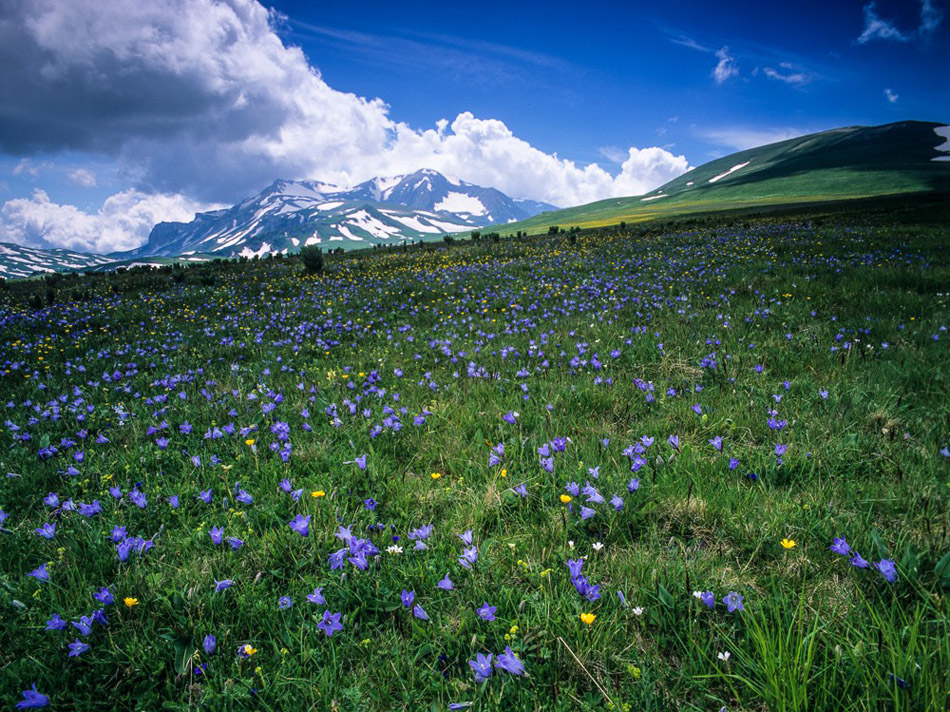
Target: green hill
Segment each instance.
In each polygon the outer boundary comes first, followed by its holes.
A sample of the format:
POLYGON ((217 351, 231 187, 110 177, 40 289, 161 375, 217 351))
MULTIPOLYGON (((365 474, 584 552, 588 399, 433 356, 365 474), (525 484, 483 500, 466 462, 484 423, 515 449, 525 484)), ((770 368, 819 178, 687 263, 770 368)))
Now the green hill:
POLYGON ((567 209, 543 213, 527 220, 505 226, 505 231, 546 232, 552 225, 590 227, 664 219, 682 215, 750 208, 768 210, 789 206, 891 195, 950 192, 950 157, 946 127, 941 123, 906 121, 874 127, 847 127, 804 136, 735 153, 700 166, 643 196, 609 199, 567 209))

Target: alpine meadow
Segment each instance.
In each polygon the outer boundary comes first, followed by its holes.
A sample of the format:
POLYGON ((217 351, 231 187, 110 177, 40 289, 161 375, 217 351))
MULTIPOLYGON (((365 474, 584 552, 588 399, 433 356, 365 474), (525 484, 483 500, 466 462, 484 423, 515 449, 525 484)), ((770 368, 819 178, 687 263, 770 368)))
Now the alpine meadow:
POLYGON ((446 3, 312 3, 290 0, 0 0, 0 708, 66 711, 450 712, 948 712, 950 705, 950 103, 948 0, 769 3, 446 3))

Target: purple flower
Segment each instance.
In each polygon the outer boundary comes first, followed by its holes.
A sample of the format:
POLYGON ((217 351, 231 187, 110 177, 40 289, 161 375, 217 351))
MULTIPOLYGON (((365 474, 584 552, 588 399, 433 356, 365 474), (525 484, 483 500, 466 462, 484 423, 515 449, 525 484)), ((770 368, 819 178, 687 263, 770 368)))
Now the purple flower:
POLYGON ((833 539, 833 544, 829 547, 832 552, 842 555, 847 555, 851 552, 851 548, 843 537, 839 538, 837 537, 833 539))
POLYGON ((403 606, 407 608, 411 606, 414 600, 415 595, 414 591, 408 591, 403 589, 401 596, 401 601, 403 606))
POLYGON ((713 591, 706 591, 701 593, 698 597, 701 602, 711 609, 715 609, 715 597, 713 591))
POLYGON ((634 493, 638 490, 640 486, 640 482, 638 478, 634 478, 629 481, 627 488, 630 493, 634 493))
POLYGON ((55 537, 55 533, 56 523, 45 523, 42 527, 35 529, 36 534, 42 537, 50 540, 55 537))
POLYGON ((722 452, 722 437, 717 435, 713 438, 708 440, 708 441, 717 451, 722 452))
POLYGON ((323 587, 315 587, 312 593, 307 595, 307 600, 312 603, 319 605, 326 605, 325 599, 322 593, 323 587))
POLYGON ((240 549, 244 545, 244 541, 236 537, 228 537, 227 541, 233 550, 236 551, 240 549))
POLYGON ((867 568, 870 566, 869 562, 864 559, 857 551, 852 551, 853 555, 850 560, 851 565, 857 568, 867 568))
POLYGON ((285 610, 290 608, 293 606, 293 602, 291 598, 287 596, 283 596, 278 599, 278 608, 281 610, 285 610))
POLYGON ((622 498, 618 495, 614 494, 610 502, 616 511, 622 511, 624 506, 624 502, 622 498))
POLYGON ((888 582, 893 583, 897 577, 897 571, 894 561, 883 559, 880 561, 875 563, 874 565, 888 582))
POLYGON ((475 682, 480 683, 488 679, 492 673, 492 655, 490 652, 487 656, 481 653, 478 653, 475 660, 470 660, 469 663, 475 674, 475 682))
POLYGON ((524 482, 523 482, 512 489, 514 492, 524 498, 528 497, 528 492, 526 486, 524 482))
POLYGON ((80 655, 88 650, 90 646, 82 642, 78 638, 74 640, 74 642, 69 644, 68 647, 70 651, 67 657, 72 657, 80 655))
POLYGON ((740 463, 738 459, 731 457, 729 463, 729 469, 730 471, 734 470, 738 467, 740 463))
POLYGON ((668 439, 669 445, 675 450, 679 450, 679 435, 670 435, 668 439))
POLYGON ((372 498, 367 498, 369 499, 364 500, 364 505, 365 509, 371 511, 375 511, 378 504, 376 500, 372 498))
POLYGON ((463 543, 467 546, 471 546, 473 541, 473 535, 472 530, 467 530, 461 534, 457 535, 463 543))
POLYGON ((525 668, 521 662, 515 655, 509 646, 506 646, 505 652, 498 655, 495 661, 495 667, 499 668, 513 675, 520 676, 525 673, 525 668))
POLYGON ((179 508, 180 502, 179 497, 176 493, 168 497, 168 501, 171 507, 175 509, 179 508))
POLYGON ((498 607, 490 606, 486 601, 480 608, 476 610, 477 615, 484 621, 490 622, 495 620, 495 613, 498 607))
POLYGON ((477 547, 471 547, 463 550, 463 554, 458 560, 461 565, 470 570, 477 561, 478 557, 477 547))
POLYGON ((215 652, 217 645, 216 637, 212 633, 205 636, 203 643, 203 647, 206 654, 211 655, 215 652))
POLYGON ((366 454, 356 457, 354 461, 357 465, 361 471, 365 471, 367 464, 367 456, 366 454))
POLYGON ((450 579, 448 573, 444 578, 437 583, 437 588, 448 591, 454 590, 454 586, 450 579))
POLYGON ((47 570, 47 564, 45 563, 40 566, 27 574, 27 575, 35 578, 41 581, 45 582, 49 580, 49 576, 47 570))
POLYGON ((306 515, 298 514, 289 524, 290 528, 302 537, 307 537, 309 534, 309 524, 311 519, 311 515, 306 515))
POLYGON ((778 443, 776 443, 774 450, 776 456, 781 457, 786 451, 788 446, 778 443))
POLYGON ((84 636, 90 635, 92 631, 92 626, 93 618, 90 616, 83 616, 77 621, 72 621, 72 625, 79 630, 80 634, 84 636))
POLYGON ((224 590, 229 588, 234 585, 234 581, 229 579, 219 581, 215 580, 215 591, 220 592, 224 590))
POLYGON ((253 503, 253 496, 244 490, 240 489, 237 494, 235 498, 237 502, 244 504, 249 504, 253 503))
POLYGON ((413 608, 413 615, 417 618, 424 621, 428 622, 430 619, 428 615, 425 611, 420 605, 416 604, 413 608))
POLYGON ((329 638, 335 632, 342 630, 343 627, 340 622, 342 614, 340 613, 331 614, 328 610, 325 610, 321 621, 317 623, 317 627, 323 630, 329 638))
POLYGON ((67 626, 67 622, 58 614, 54 613, 47 623, 45 630, 64 630, 67 626))
POLYGON ((50 492, 43 500, 45 504, 49 507, 54 508, 58 507, 60 503, 58 495, 56 493, 50 492))
POLYGON ((502 416, 504 421, 510 424, 515 424, 517 418, 519 414, 516 412, 510 411, 502 416))
POLYGON ((586 520, 595 516, 596 512, 592 509, 585 506, 581 506, 580 516, 582 520, 586 520))
POLYGON ((737 610, 742 612, 744 609, 742 603, 745 597, 732 591, 730 591, 727 595, 723 597, 723 602, 727 607, 728 611, 731 613, 737 610))
POLYGON ((199 492, 199 496, 201 500, 207 504, 210 504, 212 500, 212 491, 209 487, 209 489, 199 492))
POLYGON ((102 587, 99 591, 93 594, 95 599, 104 605, 114 605, 114 597, 108 587, 102 587))
POLYGON ((24 699, 16 704, 16 709, 32 709, 46 707, 50 702, 49 697, 37 691, 35 681, 30 689, 21 691, 24 699))

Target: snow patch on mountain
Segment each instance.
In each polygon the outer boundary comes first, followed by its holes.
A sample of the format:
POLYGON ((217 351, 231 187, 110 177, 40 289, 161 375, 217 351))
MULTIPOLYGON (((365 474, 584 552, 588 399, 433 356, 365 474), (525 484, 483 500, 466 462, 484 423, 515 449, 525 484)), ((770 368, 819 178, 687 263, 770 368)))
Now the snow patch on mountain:
POLYGON ((486 214, 488 211, 482 203, 477 197, 463 193, 455 192, 449 192, 444 199, 437 203, 434 207, 437 211, 449 212, 476 216, 486 214))

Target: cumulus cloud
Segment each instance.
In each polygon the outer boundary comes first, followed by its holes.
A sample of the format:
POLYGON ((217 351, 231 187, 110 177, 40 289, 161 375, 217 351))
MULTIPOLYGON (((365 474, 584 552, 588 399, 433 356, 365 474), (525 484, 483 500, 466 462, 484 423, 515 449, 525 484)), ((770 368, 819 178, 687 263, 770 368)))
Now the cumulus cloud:
POLYGON ((899 95, 891 90, 890 88, 885 88, 884 94, 889 103, 893 104, 898 101, 899 95))
MULTIPOLYGON (((137 195, 188 196, 195 201, 233 203, 278 178, 312 178, 343 184, 429 167, 524 198, 533 198, 564 206, 617 195, 635 189, 649 190, 687 168, 686 159, 659 148, 631 149, 617 176, 594 164, 582 165, 541 151, 514 134, 502 121, 463 113, 423 130, 394 120, 385 102, 332 89, 299 48, 286 46, 273 29, 278 18, 255 0, 43 0, 4 0, 6 17, 0 24, 0 150, 18 156, 79 150, 108 156, 138 176, 137 195)), ((143 237, 138 227, 121 241, 126 244, 143 237)), ((25 205, 43 204, 47 215, 52 204, 33 197, 25 205)))
POLYGON ((131 189, 110 196, 96 213, 85 212, 72 205, 64 205, 53 202, 45 191, 36 189, 30 198, 18 198, 7 201, 0 210, 0 241, 47 248, 59 247, 86 252, 105 253, 132 249, 144 243, 153 226, 161 221, 191 221, 197 211, 207 207, 179 195, 147 195, 131 189))
POLYGON ((719 60, 712 73, 713 77, 718 84, 722 84, 731 77, 739 74, 739 69, 734 57, 730 56, 728 46, 724 46, 719 50, 715 52, 715 56, 719 60))
POLYGON ((97 184, 96 176, 91 171, 80 168, 74 170, 69 173, 69 178, 73 183, 82 187, 95 187, 97 184))

